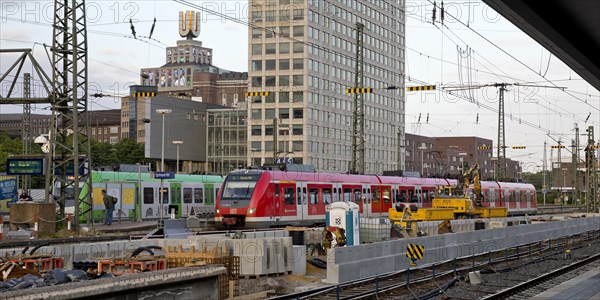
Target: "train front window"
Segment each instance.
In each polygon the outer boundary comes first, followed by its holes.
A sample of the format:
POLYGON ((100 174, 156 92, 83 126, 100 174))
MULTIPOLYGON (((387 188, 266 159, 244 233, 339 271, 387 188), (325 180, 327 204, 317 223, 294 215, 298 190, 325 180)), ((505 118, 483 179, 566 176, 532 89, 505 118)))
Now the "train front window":
POLYGON ((227 178, 225 183, 222 189, 221 201, 226 200, 233 200, 237 201, 242 200, 250 200, 257 182, 260 174, 230 174, 227 178))

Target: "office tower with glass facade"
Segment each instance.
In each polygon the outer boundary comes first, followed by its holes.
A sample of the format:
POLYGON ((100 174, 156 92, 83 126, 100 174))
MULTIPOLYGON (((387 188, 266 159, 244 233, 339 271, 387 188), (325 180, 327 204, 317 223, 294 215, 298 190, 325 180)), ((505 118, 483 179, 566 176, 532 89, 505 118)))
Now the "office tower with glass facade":
POLYGON ((404 170, 404 81, 405 27, 404 0, 384 1, 377 0, 359 1, 337 0, 249 0, 249 92, 268 92, 268 95, 250 97, 248 105, 248 158, 253 157, 253 164, 271 164, 275 158, 293 158, 294 163, 313 164, 318 171, 335 172, 345 172, 349 170, 352 148, 354 103, 354 95, 345 93, 345 88, 353 88, 355 83, 357 23, 364 24, 364 42, 363 87, 372 88, 372 93, 364 94, 365 154, 365 173, 380 173, 384 170, 404 170))

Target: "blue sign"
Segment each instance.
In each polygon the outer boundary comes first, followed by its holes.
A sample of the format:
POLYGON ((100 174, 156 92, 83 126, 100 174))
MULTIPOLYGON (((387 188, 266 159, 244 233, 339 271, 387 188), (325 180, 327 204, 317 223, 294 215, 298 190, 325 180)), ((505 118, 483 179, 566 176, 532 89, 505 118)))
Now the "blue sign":
POLYGON ((175 177, 175 173, 173 172, 155 172, 154 174, 154 178, 157 179, 174 179, 175 177))
POLYGON ((15 193, 17 192, 17 181, 16 177, 2 177, 4 178, 0 178, 0 200, 5 200, 10 199, 8 200, 16 201, 15 193))
POLYGON ((7 158, 7 175, 44 175, 45 171, 44 166, 44 158, 7 158))

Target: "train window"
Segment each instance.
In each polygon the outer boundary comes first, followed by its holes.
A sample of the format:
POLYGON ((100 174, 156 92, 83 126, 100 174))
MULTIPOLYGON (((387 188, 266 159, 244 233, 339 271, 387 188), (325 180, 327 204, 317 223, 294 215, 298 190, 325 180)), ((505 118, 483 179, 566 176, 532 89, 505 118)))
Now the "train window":
POLYGON ((162 204, 168 204, 169 202, 169 189, 167 188, 163 188, 162 197, 162 204))
POLYGON ((310 188, 309 191, 309 198, 310 204, 317 204, 318 202, 318 189, 316 188, 310 188))
POLYGON ((173 204, 177 203, 177 199, 176 199, 178 195, 177 193, 177 189, 174 187, 172 188, 171 189, 172 200, 171 198, 170 201, 171 199, 170 203, 173 204))
POLYGON ((430 190, 429 193, 429 201, 432 202, 435 196, 435 192, 432 190, 430 190))
POLYGON ((413 190, 409 190, 408 193, 408 198, 410 201, 410 203, 418 203, 418 198, 415 194, 413 190))
POLYGON ((183 202, 186 203, 192 203, 192 188, 184 188, 183 191, 183 202))
POLYGON ((390 188, 384 188, 383 191, 383 197, 384 203, 390 203, 390 188))
POLYGON ((275 184, 275 196, 278 197, 279 197, 280 194, 279 189, 279 184, 275 184))
POLYGON ((143 190, 143 203, 146 204, 153 204, 154 202, 154 189, 150 187, 145 187, 143 190))
POLYGON ((372 198, 372 203, 379 203, 380 201, 380 197, 379 188, 374 188, 370 191, 372 191, 372 195, 371 200, 372 198))
POLYGON ((285 204, 288 205, 293 205, 294 203, 294 188, 284 188, 284 192, 285 204))
POLYGON ((354 189, 354 202, 358 204, 362 202, 361 196, 360 189, 354 189))
POLYGON ((399 191, 399 194, 397 198, 397 202, 399 202, 403 203, 407 202, 407 192, 406 190, 403 190, 399 191))
POLYGON ((204 198, 203 189, 201 188, 195 188, 194 191, 194 203, 203 203, 204 198))
POLYGON ((331 203, 332 201, 331 189, 329 188, 324 188, 323 191, 323 201, 326 205, 331 203))
POLYGON ((297 204, 300 205, 302 204, 302 198, 301 189, 299 186, 297 189, 297 204))
POLYGON ((343 201, 346 202, 351 202, 352 200, 352 190, 348 188, 345 188, 343 191, 343 201))

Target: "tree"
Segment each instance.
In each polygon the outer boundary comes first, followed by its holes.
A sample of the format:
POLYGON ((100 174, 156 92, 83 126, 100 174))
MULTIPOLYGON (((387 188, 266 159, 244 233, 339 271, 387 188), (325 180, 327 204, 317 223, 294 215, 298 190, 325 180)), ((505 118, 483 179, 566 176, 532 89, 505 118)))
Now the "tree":
POLYGON ((0 172, 7 172, 7 167, 6 165, 8 157, 14 155, 22 155, 23 151, 23 147, 21 139, 17 138, 11 139, 5 131, 0 131, 0 172))

